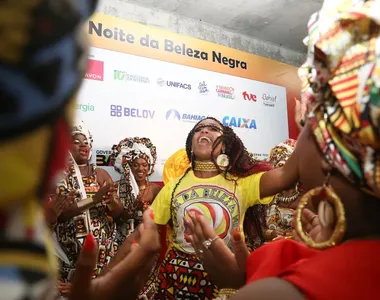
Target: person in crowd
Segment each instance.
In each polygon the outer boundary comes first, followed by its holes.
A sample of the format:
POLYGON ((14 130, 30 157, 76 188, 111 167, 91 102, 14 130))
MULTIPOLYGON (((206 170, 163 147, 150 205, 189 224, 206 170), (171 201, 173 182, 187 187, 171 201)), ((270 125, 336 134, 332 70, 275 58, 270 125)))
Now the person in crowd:
POLYGON ((186 152, 191 165, 181 177, 166 184, 153 202, 152 207, 155 214, 155 222, 159 225, 171 224, 172 230, 172 242, 161 265, 156 286, 156 299, 175 299, 181 298, 212 299, 217 293, 217 288, 211 278, 206 272, 193 247, 187 240, 186 224, 192 214, 203 214, 216 231, 218 236, 228 246, 231 242, 231 232, 236 231, 243 231, 243 219, 248 208, 257 204, 267 204, 272 200, 271 196, 295 184, 298 178, 298 172, 291 157, 286 165, 273 171, 268 163, 255 161, 245 148, 241 140, 234 132, 232 128, 224 126, 216 119, 209 117, 196 124, 189 134, 186 141, 186 152))
MULTIPOLYGON (((117 244, 121 246, 124 241, 138 226, 142 221, 143 212, 148 209, 159 192, 162 187, 149 181, 149 177, 153 174, 155 165, 157 158, 156 148, 149 138, 142 138, 136 137, 134 138, 125 138, 112 148, 114 152, 111 160, 115 168, 121 175, 119 183, 119 196, 123 206, 123 211, 118 219, 117 230, 117 244)), ((139 296, 140 299, 151 299, 154 294, 153 280, 149 280, 139 296)), ((155 277, 157 268, 153 267, 152 272, 150 277, 155 277)))
POLYGON ((127 236, 134 232, 142 220, 142 214, 152 203, 154 199, 162 188, 158 185, 149 181, 149 177, 153 174, 155 165, 157 158, 156 148, 149 138, 142 138, 136 137, 134 138, 126 138, 120 141, 118 145, 114 145, 113 150, 112 159, 115 170, 121 174, 118 191, 119 197, 123 206, 123 210, 119 218, 118 231, 117 238, 120 246, 127 236))
MULTIPOLYGON (((299 181, 295 187, 295 188, 281 192, 275 195, 272 202, 265 207, 265 227, 266 229, 264 233, 266 241, 270 241, 286 237, 291 237, 294 229, 293 222, 293 218, 295 210, 298 204, 298 200, 301 194, 301 189, 299 181)), ((282 167, 293 152, 296 144, 296 141, 292 139, 288 139, 284 142, 277 145, 270 150, 267 160, 274 168, 282 167)))
MULTIPOLYGON (((70 133, 72 120, 75 110, 75 96, 85 72, 87 57, 87 44, 82 25, 94 10, 97 2, 92 0, 80 0, 76 1, 58 0, 53 3, 49 1, 17 1, 0 1, 1 48, 0 53, 0 93, 1 97, 0 122, 0 187, 1 243, 0 256, 1 292, 2 298, 10 300, 27 299, 53 299, 56 293, 55 274, 58 268, 51 237, 44 218, 44 201, 54 188, 56 176, 65 168, 67 161, 67 153, 72 143, 70 133)), ((112 270, 94 280, 92 278, 98 255, 97 243, 92 234, 88 235, 80 253, 70 295, 70 300, 123 299, 136 299, 141 283, 144 284, 154 263, 151 259, 159 250, 159 239, 157 228, 152 219, 151 211, 147 210, 143 217, 143 228, 127 239, 107 270, 112 270)))
POLYGON ((246 261, 248 253, 238 234, 234 239, 235 253, 231 253, 205 218, 194 215, 189 223, 189 239, 197 251, 203 251, 202 258, 206 269, 222 289, 219 299, 303 299, 376 299, 380 297, 377 279, 380 274, 380 225, 378 216, 380 208, 380 126, 379 122, 380 106, 380 0, 363 1, 325 1, 320 12, 313 15, 309 23, 308 58, 299 73, 303 83, 302 101, 307 103, 307 118, 293 154, 302 183, 308 191, 299 201, 295 217, 296 234, 301 243, 288 238, 271 243, 252 253, 246 261))
POLYGON ((59 288, 62 294, 66 294, 70 291, 68 288, 75 272, 75 265, 86 236, 91 232, 97 241, 99 254, 98 261, 93 277, 98 276, 114 255, 114 248, 116 248, 116 225, 112 218, 118 218, 122 211, 122 206, 120 201, 116 194, 116 190, 109 174, 104 169, 96 168, 95 164, 91 163, 92 153, 92 145, 93 141, 91 133, 87 130, 83 123, 73 127, 72 134, 72 146, 67 170, 65 171, 64 178, 58 183, 59 195, 67 195, 69 192, 74 193, 75 197, 73 204, 64 209, 53 229, 58 241, 57 250, 61 265, 59 288))

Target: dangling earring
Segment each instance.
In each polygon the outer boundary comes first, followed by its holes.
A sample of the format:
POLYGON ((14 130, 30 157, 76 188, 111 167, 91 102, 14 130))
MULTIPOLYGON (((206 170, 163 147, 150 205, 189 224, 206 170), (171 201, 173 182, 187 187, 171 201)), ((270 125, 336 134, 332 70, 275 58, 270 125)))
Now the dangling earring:
POLYGON ((307 246, 317 249, 325 249, 337 245, 343 238, 346 228, 345 212, 344 207, 339 197, 328 183, 330 174, 329 173, 323 186, 311 190, 303 195, 300 200, 296 212, 296 226, 295 228, 297 233, 301 239, 307 246), (334 208, 335 212, 335 227, 329 240, 321 242, 316 242, 310 238, 308 234, 304 232, 302 224, 302 213, 307 204, 313 197, 319 197, 321 201, 318 208, 318 216, 322 227, 330 227, 334 222, 333 218, 325 215, 326 209, 334 208))
POLYGON ((228 155, 224 154, 224 150, 222 150, 222 153, 218 155, 217 159, 216 157, 216 162, 220 169, 224 171, 226 171, 228 167, 230 162, 229 159, 228 155))

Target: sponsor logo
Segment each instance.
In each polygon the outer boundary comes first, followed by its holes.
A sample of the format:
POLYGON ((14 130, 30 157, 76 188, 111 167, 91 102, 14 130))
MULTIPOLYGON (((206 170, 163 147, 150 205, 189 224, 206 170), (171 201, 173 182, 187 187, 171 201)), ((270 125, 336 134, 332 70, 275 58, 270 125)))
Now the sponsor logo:
POLYGON ((189 90, 191 90, 191 86, 190 84, 178 82, 165 80, 161 78, 160 77, 157 81, 157 84, 162 87, 166 85, 166 86, 174 88, 179 88, 189 90))
POLYGON ((224 116, 222 120, 223 125, 232 127, 241 128, 253 129, 257 129, 256 123, 257 122, 253 119, 238 117, 228 116, 224 116))
POLYGON ((274 96, 267 94, 264 93, 262 96, 263 104, 266 106, 270 107, 274 107, 276 103, 277 99, 277 96, 274 96))
POLYGON ((155 111, 150 110, 146 109, 127 107, 123 107, 119 105, 110 105, 110 116, 113 117, 129 117, 136 118, 153 119, 155 114, 155 111))
POLYGON ((217 85, 216 88, 217 96, 223 98, 230 99, 234 99, 235 97, 235 90, 233 87, 221 85, 217 85))
POLYGON ((92 80, 103 81, 104 79, 104 63, 105 62, 91 59, 89 59, 88 63, 87 70, 84 77, 86 79, 92 80))
POLYGON ((203 81, 199 83, 198 87, 199 93, 203 95, 207 95, 209 91, 207 85, 205 81, 203 81))
POLYGON ((167 111, 166 116, 166 120, 176 120, 186 122, 197 122, 204 119, 207 116, 204 116, 196 114, 182 113, 182 114, 178 111, 174 109, 171 109, 167 111))
POLYGON ((94 105, 86 104, 78 104, 80 103, 76 104, 76 109, 81 111, 84 112, 91 112, 95 111, 95 107, 94 105))
POLYGON ((96 150, 96 165, 99 166, 112 166, 112 151, 108 149, 106 150, 102 150, 98 149, 100 150, 96 150))
POLYGON ((134 74, 130 74, 124 71, 114 70, 114 80, 121 81, 126 81, 142 83, 149 84, 150 82, 149 78, 148 77, 134 74))
POLYGON ((245 91, 242 93, 244 100, 256 102, 257 100, 257 96, 254 94, 249 93, 246 91, 245 91))

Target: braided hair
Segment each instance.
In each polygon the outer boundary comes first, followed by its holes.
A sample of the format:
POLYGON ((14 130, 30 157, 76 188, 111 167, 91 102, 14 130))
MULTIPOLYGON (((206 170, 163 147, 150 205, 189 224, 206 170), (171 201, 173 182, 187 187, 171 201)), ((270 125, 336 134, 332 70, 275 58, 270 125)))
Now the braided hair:
MULTIPOLYGON (((222 129, 222 135, 217 138, 214 143, 211 158, 221 174, 223 174, 224 178, 235 182, 235 188, 237 184, 237 180, 228 175, 232 175, 238 178, 243 178, 255 174, 271 170, 273 168, 269 163, 255 159, 248 151, 241 140, 231 128, 224 125, 218 120, 212 117, 207 117, 197 123, 189 133, 186 140, 186 151, 188 158, 191 163, 192 168, 187 169, 177 182, 172 192, 171 199, 171 204, 174 198, 175 192, 182 180, 194 166, 194 160, 192 152, 192 141, 195 133, 198 128, 200 123, 205 120, 212 120, 218 123, 222 129), (229 165, 225 168, 221 169, 216 162, 214 156, 215 150, 221 143, 224 149, 224 153, 229 157, 229 165)), ((264 235, 262 229, 262 224, 265 223, 265 217, 263 207, 259 205, 255 205, 247 210, 244 220, 244 231, 246 235, 246 241, 249 247, 252 249, 256 248, 265 242, 264 235)))

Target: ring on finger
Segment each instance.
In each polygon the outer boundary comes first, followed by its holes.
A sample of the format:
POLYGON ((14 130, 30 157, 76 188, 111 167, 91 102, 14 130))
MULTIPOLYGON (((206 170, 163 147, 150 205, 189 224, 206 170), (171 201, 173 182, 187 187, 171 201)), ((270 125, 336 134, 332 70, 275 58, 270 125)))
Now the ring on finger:
POLYGON ((215 237, 211 239, 211 238, 208 239, 203 242, 203 245, 207 251, 211 246, 214 241, 220 238, 219 236, 215 236, 215 237))
POLYGON ((107 198, 104 194, 102 198, 105 199, 107 198))

